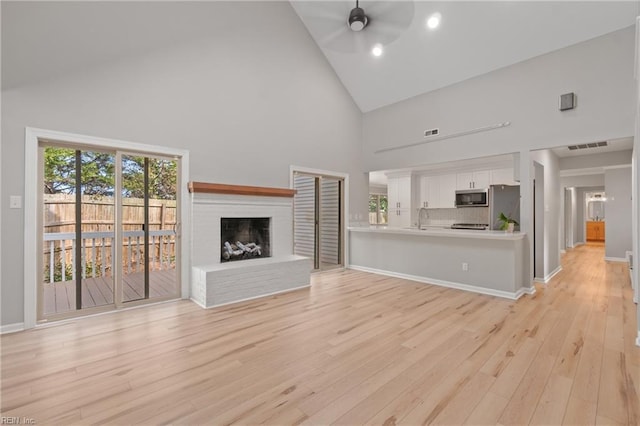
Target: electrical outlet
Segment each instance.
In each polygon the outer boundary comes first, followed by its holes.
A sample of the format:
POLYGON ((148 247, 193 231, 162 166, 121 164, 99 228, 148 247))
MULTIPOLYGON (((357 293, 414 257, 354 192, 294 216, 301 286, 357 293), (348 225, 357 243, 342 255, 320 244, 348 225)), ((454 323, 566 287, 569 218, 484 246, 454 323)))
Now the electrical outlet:
POLYGON ((13 195, 11 197, 10 195, 10 200, 9 207, 12 209, 18 209, 22 208, 22 198, 21 196, 13 195))
POLYGON ((464 262, 462 264, 462 270, 464 271, 468 271, 468 263, 464 262))

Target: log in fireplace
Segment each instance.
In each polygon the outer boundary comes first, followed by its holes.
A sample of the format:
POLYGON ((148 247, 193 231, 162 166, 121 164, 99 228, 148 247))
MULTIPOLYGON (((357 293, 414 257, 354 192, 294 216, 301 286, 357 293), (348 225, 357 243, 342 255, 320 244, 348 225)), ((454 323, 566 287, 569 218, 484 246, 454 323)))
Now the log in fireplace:
POLYGON ((270 242, 270 236, 271 218, 227 218, 223 217, 221 220, 221 262, 225 262, 250 259, 264 257, 271 257, 270 242))

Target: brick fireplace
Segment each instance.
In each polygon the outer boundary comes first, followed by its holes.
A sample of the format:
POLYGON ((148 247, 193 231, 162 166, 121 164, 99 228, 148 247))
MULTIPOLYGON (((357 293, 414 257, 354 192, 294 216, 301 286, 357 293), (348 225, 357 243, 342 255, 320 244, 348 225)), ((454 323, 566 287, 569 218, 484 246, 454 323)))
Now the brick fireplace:
POLYGON ((288 189, 253 187, 191 182, 189 186, 191 194, 192 214, 192 260, 191 299, 203 307, 212 307, 309 286, 312 265, 310 259, 293 254, 293 190, 288 189))

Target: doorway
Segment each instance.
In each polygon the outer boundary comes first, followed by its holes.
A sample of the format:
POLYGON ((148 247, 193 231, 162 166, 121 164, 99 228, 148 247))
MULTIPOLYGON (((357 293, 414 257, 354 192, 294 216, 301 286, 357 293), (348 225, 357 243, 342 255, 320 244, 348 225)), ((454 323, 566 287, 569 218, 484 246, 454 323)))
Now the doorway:
POLYGON ((534 160, 533 165, 534 176, 533 181, 533 225, 534 239, 533 243, 534 261, 534 278, 539 281, 545 281, 545 192, 544 187, 545 183, 544 170, 544 166, 534 160))
POLYGON ((133 152, 129 152, 45 141, 39 143, 39 172, 43 186, 40 205, 41 231, 39 240, 41 248, 40 265, 41 277, 37 297, 37 320, 53 320, 79 316, 128 306, 178 298, 180 294, 180 225, 179 191, 180 159, 133 152))
POLYGON ((318 271, 344 267, 344 198, 345 179, 341 177, 297 171, 293 171, 292 182, 293 187, 296 191, 294 198, 294 254, 308 257, 313 260, 313 270, 318 271))
POLYGON ((586 192, 584 195, 584 218, 585 222, 584 226, 585 230, 585 241, 589 243, 605 245, 605 233, 606 229, 605 218, 605 203, 607 199, 604 191, 598 191, 596 192, 586 192))

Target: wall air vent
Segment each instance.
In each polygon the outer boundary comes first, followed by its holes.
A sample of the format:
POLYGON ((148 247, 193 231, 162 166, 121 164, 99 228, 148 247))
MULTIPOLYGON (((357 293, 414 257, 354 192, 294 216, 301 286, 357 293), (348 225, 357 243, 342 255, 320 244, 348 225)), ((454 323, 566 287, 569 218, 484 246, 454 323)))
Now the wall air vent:
POLYGON ((424 135, 425 137, 434 136, 438 135, 439 134, 439 130, 438 128, 434 128, 434 129, 425 130, 424 135))
POLYGON ((604 147, 608 146, 608 144, 605 140, 601 142, 597 142, 585 144, 576 145, 568 146, 568 149, 572 151, 580 149, 586 149, 593 148, 604 147))

